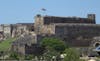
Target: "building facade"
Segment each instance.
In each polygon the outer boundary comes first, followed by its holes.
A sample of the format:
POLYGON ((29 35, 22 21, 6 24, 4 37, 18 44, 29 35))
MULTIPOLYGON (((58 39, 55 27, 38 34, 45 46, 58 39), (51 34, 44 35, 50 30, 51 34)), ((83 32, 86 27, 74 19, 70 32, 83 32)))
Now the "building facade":
POLYGON ((73 47, 74 45, 74 47, 77 46, 77 47, 84 46, 90 46, 90 43, 93 37, 98 36, 100 36, 100 31, 99 33, 100 29, 100 25, 98 24, 96 24, 95 19, 95 14, 89 14, 88 13, 87 18, 75 17, 65 17, 49 16, 45 16, 37 15, 35 18, 35 23, 34 25, 35 33, 39 35, 51 35, 52 38, 52 35, 55 37, 59 38, 66 42, 66 44, 68 44, 73 47))
POLYGON ((0 27, 0 35, 4 36, 5 40, 6 39, 10 37, 15 37, 19 36, 24 33, 33 32, 34 30, 34 23, 19 23, 15 24, 1 24, 0 27))
POLYGON ((56 24, 57 23, 63 23, 61 24, 68 23, 78 23, 85 24, 83 23, 88 24, 95 24, 95 14, 89 14, 88 13, 87 18, 73 17, 65 17, 51 16, 43 16, 39 15, 35 16, 35 22, 34 27, 35 31, 37 34, 46 33, 45 30, 46 32, 47 28, 49 28, 52 23, 56 24))
MULTIPOLYGON (((95 19, 95 14, 89 14, 88 13, 87 18, 75 17, 66 17, 50 16, 43 16, 39 15, 35 16, 35 21, 34 26, 24 26, 26 27, 22 26, 26 24, 21 24, 21 27, 18 23, 18 26, 14 28, 16 28, 16 30, 20 31, 17 34, 19 33, 22 34, 24 34, 20 32, 22 32, 22 28, 24 32, 28 30, 28 32, 30 28, 32 32, 33 31, 35 35, 33 37, 35 38, 27 40, 27 38, 28 36, 21 39, 20 38, 16 41, 14 42, 12 46, 13 46, 14 51, 16 51, 20 53, 25 55, 26 54, 31 54, 35 52, 35 50, 34 50, 37 46, 35 48, 34 44, 39 44, 42 38, 43 39, 45 37, 55 37, 59 38, 67 44, 72 47, 85 47, 89 47, 91 45, 91 41, 92 42, 94 37, 99 37, 100 35, 100 24, 96 24, 95 19), (34 40, 32 41, 29 43, 30 40, 34 40), (37 43, 32 43, 35 42, 37 43)), ((82 49, 85 50, 88 48, 83 49, 85 48, 82 49)), ((16 35, 16 31, 15 34, 16 35)))

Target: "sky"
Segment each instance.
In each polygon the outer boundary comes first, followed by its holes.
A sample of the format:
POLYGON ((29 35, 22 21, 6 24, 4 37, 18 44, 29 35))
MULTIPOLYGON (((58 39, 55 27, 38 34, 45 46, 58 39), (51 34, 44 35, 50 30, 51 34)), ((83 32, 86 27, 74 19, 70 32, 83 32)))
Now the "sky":
POLYGON ((100 4, 100 0, 0 0, 0 24, 8 24, 23 23, 33 23, 34 21, 34 16, 36 16, 38 14, 44 15, 57 16, 65 16, 63 17, 71 16, 86 17, 87 17, 87 14, 96 14, 96 23, 99 24, 100 24, 100 6, 99 8, 100 4), (46 10, 47 11, 43 11, 40 9, 45 8, 46 10))

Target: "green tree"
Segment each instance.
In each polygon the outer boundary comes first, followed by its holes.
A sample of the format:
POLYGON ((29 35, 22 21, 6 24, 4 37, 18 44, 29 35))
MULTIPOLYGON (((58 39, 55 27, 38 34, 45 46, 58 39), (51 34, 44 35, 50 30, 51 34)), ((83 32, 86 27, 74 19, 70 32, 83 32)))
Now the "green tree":
POLYGON ((64 51, 66 47, 65 43, 61 40, 56 38, 49 38, 45 37, 47 38, 43 38, 41 42, 41 45, 45 47, 50 47, 56 51, 59 52, 63 52, 64 51))
POLYGON ((79 54, 75 49, 69 48, 65 50, 66 57, 65 55, 64 61, 81 61, 80 58, 79 54))
POLYGON ((46 51, 43 55, 47 61, 51 61, 51 58, 52 60, 54 55, 56 57, 59 53, 55 51, 55 50, 48 46, 47 48, 46 46, 46 51))
POLYGON ((19 60, 19 55, 17 53, 13 52, 12 52, 9 57, 10 59, 19 60))
POLYGON ((32 60, 34 57, 34 55, 26 55, 25 58, 25 60, 32 60))

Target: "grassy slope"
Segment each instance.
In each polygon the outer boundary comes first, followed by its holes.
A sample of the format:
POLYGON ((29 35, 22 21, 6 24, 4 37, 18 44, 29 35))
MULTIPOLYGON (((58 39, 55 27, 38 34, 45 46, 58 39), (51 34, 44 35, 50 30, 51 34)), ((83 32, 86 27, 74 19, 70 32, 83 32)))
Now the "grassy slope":
POLYGON ((6 51, 11 47, 11 43, 16 39, 14 38, 10 38, 6 40, 5 40, 0 43, 0 51, 6 51))

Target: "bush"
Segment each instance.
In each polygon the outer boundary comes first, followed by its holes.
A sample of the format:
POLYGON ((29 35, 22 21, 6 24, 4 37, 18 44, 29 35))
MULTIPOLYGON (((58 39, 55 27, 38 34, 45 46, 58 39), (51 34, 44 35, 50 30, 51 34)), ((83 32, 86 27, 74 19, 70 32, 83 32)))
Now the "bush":
POLYGON ((19 57, 17 53, 13 52, 12 52, 9 57, 11 59, 15 60, 19 60, 19 57))
POLYGON ((64 61, 80 61, 80 57, 79 54, 75 49, 69 48, 70 49, 66 49, 65 51, 66 57, 65 55, 64 61))
POLYGON ((25 60, 31 60, 35 57, 32 55, 26 55, 25 58, 25 60))
POLYGON ((41 42, 41 45, 45 47, 48 47, 46 46, 50 47, 58 52, 63 52, 64 51, 66 47, 65 43, 61 40, 56 38, 43 38, 41 42))
POLYGON ((51 60, 53 57, 54 55, 56 57, 59 53, 51 48, 52 47, 48 47, 45 49, 47 49, 45 53, 43 55, 47 61, 51 61, 51 60))

